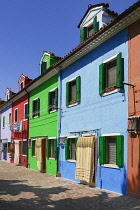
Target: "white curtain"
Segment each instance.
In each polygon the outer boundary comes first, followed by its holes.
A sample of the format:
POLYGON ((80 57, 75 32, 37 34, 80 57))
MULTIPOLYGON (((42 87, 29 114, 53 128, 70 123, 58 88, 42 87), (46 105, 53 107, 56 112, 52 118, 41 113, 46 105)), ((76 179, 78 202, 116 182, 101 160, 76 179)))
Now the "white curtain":
POLYGON ((92 182, 94 171, 94 151, 95 137, 82 137, 78 138, 76 149, 76 174, 75 178, 81 180, 85 181, 89 183, 92 182))
POLYGON ((42 160, 42 138, 38 138, 35 142, 35 154, 37 162, 37 166, 40 171, 42 170, 42 163, 43 165, 42 160))
POLYGON ((15 141, 15 147, 14 158, 14 162, 15 164, 19 164, 19 141, 15 141))

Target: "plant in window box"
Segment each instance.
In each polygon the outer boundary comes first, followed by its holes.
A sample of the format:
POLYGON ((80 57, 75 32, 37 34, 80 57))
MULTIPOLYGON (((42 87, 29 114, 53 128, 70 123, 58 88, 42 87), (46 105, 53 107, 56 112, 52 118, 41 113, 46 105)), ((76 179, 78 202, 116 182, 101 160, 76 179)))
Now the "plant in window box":
POLYGON ((10 153, 10 158, 14 158, 14 153, 10 153))
POLYGON ((75 102, 77 101, 74 100, 70 101, 70 105, 77 103, 75 102))
POLYGON ((110 87, 109 87, 105 89, 105 92, 109 92, 114 90, 116 87, 114 86, 110 87))

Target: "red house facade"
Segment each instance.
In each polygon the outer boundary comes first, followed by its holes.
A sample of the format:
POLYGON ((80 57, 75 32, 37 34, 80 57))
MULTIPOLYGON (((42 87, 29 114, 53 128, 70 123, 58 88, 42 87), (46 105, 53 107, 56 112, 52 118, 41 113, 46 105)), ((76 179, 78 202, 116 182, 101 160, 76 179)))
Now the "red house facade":
POLYGON ((18 82, 18 87, 19 93, 16 98, 13 102, 12 105, 12 121, 11 132, 12 142, 14 149, 14 163, 18 164, 16 165, 21 165, 25 167, 27 166, 27 152, 28 126, 28 93, 27 93, 25 88, 27 84, 31 81, 25 74, 22 74, 18 82))

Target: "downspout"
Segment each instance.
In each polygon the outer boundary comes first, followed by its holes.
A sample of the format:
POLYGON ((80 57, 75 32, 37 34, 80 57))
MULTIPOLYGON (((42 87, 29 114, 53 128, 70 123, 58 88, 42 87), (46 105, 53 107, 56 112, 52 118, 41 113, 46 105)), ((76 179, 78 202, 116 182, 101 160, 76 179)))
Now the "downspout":
POLYGON ((59 169, 60 171, 60 166, 59 157, 60 151, 59 153, 60 148, 59 144, 60 140, 61 126, 61 93, 62 89, 61 78, 61 69, 60 71, 55 69, 57 71, 58 75, 58 129, 57 133, 58 143, 58 151, 57 162, 58 160, 57 165, 57 176, 60 177, 60 173, 59 169))
POLYGON ((29 131, 29 115, 30 117, 29 112, 29 92, 25 89, 26 94, 27 92, 28 98, 28 117, 27 130, 27 155, 26 168, 28 168, 28 145, 29 131))

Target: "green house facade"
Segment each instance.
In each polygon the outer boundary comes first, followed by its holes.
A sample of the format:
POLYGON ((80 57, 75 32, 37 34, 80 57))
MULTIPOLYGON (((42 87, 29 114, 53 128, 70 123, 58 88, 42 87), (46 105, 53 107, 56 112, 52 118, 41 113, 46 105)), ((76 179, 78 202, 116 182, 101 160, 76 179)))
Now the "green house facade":
MULTIPOLYGON (((29 92, 29 132, 28 153, 28 167, 39 171, 48 173, 53 175, 57 175, 57 143, 58 109, 58 76, 57 72, 53 72, 51 76, 48 77, 48 74, 44 74, 36 83, 35 87, 31 88, 29 92)), ((50 62, 50 57, 48 56, 47 64, 50 62)), ((42 59, 41 67, 42 69, 42 63, 45 61, 42 59)), ((46 54, 45 57, 46 60, 46 54)))

